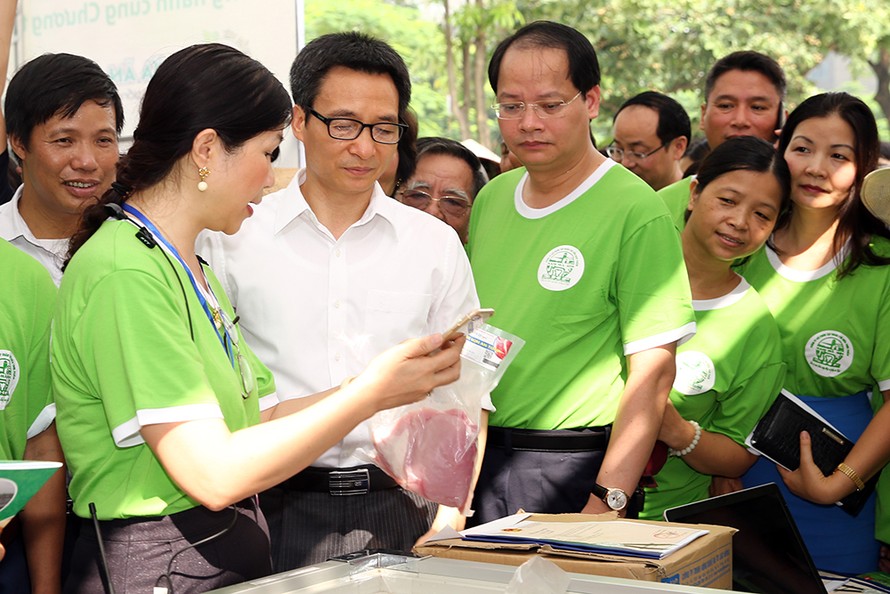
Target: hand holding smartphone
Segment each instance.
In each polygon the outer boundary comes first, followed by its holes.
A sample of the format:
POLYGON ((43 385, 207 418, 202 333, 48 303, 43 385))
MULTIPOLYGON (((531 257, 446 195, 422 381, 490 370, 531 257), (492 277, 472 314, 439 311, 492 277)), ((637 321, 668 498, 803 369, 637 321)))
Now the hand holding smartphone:
POLYGON ((454 324, 442 333, 444 342, 456 339, 462 333, 470 334, 476 328, 485 323, 494 313, 494 309, 488 308, 477 308, 458 319, 454 324))

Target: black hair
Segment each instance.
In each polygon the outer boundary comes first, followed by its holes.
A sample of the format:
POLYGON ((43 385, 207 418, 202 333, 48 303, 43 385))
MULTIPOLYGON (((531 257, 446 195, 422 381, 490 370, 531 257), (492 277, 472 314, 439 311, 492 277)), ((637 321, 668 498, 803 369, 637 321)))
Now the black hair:
POLYGON ((586 93, 600 83, 600 70, 595 49, 587 38, 574 28, 551 21, 535 21, 521 28, 512 35, 501 41, 495 49, 488 66, 488 76, 492 90, 497 94, 501 62, 507 50, 515 44, 519 48, 543 48, 564 50, 567 54, 569 77, 574 85, 581 93, 586 93))
POLYGON ((419 125, 416 115, 412 109, 408 108, 402 115, 402 120, 408 127, 403 131, 402 135, 399 139, 397 149, 398 157, 398 162, 395 174, 394 185, 392 193, 394 197, 401 184, 411 176, 415 169, 417 161, 417 149, 416 145, 419 125))
POLYGON ((471 199, 475 199, 475 197, 488 180, 487 176, 480 160, 471 150, 459 142, 451 139, 440 137, 425 137, 417 140, 417 162, 425 155, 447 155, 464 161, 472 172, 472 178, 471 199))
POLYGON ((707 156, 710 151, 710 147, 707 138, 703 137, 690 141, 684 153, 683 157, 687 157, 692 161, 683 173, 684 178, 695 174, 700 166, 703 159, 707 156))
POLYGON ((220 44, 201 44, 188 47, 173 54, 162 63, 148 84, 141 106, 139 124, 134 133, 134 142, 128 152, 118 163, 116 180, 99 201, 84 211, 81 227, 71 240, 69 258, 99 227, 107 217, 106 204, 122 204, 132 192, 144 190, 162 182, 172 171, 177 162, 191 151, 196 134, 206 129, 215 129, 226 150, 233 151, 262 132, 283 129, 290 120, 292 105, 285 89, 272 73, 261 64, 232 47, 220 44))
POLYGON ((389 45, 385 42, 362 33, 351 31, 323 35, 308 43, 298 54, 292 64, 290 72, 290 82, 294 103, 305 111, 313 107, 323 81, 328 72, 333 68, 340 67, 371 74, 386 74, 390 76, 397 90, 399 98, 399 116, 403 119, 411 98, 411 83, 408 69, 400 55, 389 45))
MULTIPOLYGON (((798 125, 808 119, 837 115, 850 126, 854 134, 854 163, 856 167, 856 174, 848 197, 840 207, 838 214, 838 222, 833 241, 833 250, 836 255, 841 254, 844 246, 849 242, 850 248, 848 256, 838 267, 838 279, 853 272, 862 264, 877 266, 890 264, 890 259, 876 254, 870 245, 871 237, 877 235, 890 238, 890 230, 863 206, 860 195, 864 177, 876 167, 879 153, 879 143, 876 121, 870 108, 858 98, 842 91, 815 95, 803 101, 789 116, 779 138, 777 150, 783 157, 798 125)), ((788 213, 778 221, 777 230, 788 226, 794 210, 793 203, 788 213)))
POLYGON ((653 91, 645 91, 627 100, 621 105, 613 118, 613 123, 622 110, 633 105, 638 105, 650 108, 658 114, 658 122, 656 133, 662 144, 667 144, 679 137, 691 138, 691 125, 689 117, 685 109, 674 99, 664 94, 653 91))
MULTIPOLYGON (((784 72, 780 65, 772 58, 759 52, 748 50, 744 50, 731 53, 718 60, 711 68, 706 77, 704 93, 704 97, 707 102, 718 78, 727 72, 735 70, 757 72, 766 77, 774 86, 779 96, 780 102, 784 100, 786 92, 787 84, 784 72)), ((780 113, 783 108, 779 105, 780 113)))
POLYGON ((53 54, 44 54, 28 62, 18 70, 9 83, 6 94, 5 109, 6 125, 8 136, 16 138, 28 149, 33 129, 58 115, 64 118, 72 118, 86 101, 94 101, 103 107, 111 107, 114 112, 116 133, 120 134, 125 119, 121 100, 114 82, 94 61, 81 56, 64 53, 53 54))
POLYGON ((721 176, 734 171, 770 172, 778 182, 782 192, 779 210, 779 215, 787 211, 790 205, 790 193, 791 185, 790 172, 783 156, 777 152, 772 144, 760 138, 747 136, 727 139, 705 157, 701 163, 696 178, 696 193, 700 194, 710 183, 721 176))

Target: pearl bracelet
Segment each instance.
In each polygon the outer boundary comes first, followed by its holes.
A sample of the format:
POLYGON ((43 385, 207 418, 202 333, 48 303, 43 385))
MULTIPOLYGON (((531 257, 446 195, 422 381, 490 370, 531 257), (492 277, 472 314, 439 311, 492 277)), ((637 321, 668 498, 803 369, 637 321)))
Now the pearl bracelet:
POLYGON ((700 441, 702 430, 698 422, 694 420, 687 421, 692 425, 695 431, 694 437, 692 441, 688 446, 681 450, 670 449, 669 453, 674 456, 681 457, 691 453, 696 447, 700 441))

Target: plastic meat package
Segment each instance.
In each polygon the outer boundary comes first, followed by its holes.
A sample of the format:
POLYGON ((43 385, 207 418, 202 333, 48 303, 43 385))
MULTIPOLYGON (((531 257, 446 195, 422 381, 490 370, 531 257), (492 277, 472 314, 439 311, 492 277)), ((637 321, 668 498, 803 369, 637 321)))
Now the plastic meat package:
POLYGON ((435 389, 428 398, 416 403, 377 413, 370 421, 374 451, 359 451, 405 488, 433 502, 460 509, 465 515, 469 512, 471 483, 478 454, 477 441, 483 400, 495 386, 524 343, 521 339, 486 323, 469 332, 461 354, 461 374, 458 381, 435 389))

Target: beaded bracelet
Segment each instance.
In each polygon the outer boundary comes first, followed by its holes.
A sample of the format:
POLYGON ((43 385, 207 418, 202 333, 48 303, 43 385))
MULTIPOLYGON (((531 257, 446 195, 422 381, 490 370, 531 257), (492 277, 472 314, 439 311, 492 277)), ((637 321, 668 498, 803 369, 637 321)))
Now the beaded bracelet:
POLYGON ((848 477, 855 485, 857 491, 862 491, 865 487, 865 485, 861 478, 856 471, 846 464, 842 462, 837 466, 836 471, 839 471, 848 477))
POLYGON ((691 453, 696 447, 700 441, 702 430, 698 422, 691 420, 689 422, 694 428, 695 432, 693 440, 688 446, 681 450, 670 449, 669 453, 674 456, 681 457, 691 453))

